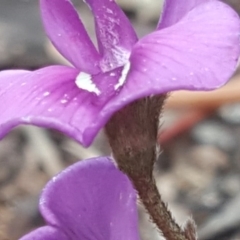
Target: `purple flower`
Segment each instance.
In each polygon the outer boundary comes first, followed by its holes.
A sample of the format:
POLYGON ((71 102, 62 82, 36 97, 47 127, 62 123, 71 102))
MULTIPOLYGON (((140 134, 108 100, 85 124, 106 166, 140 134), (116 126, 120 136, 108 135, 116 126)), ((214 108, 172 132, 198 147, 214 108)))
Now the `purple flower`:
POLYGON ((108 158, 96 158, 78 162, 65 170, 50 181, 45 188, 40 199, 40 210, 48 225, 40 228, 24 236, 19 240, 114 240, 139 240, 137 211, 136 202, 136 193, 126 175, 119 171, 108 158))
POLYGON ((179 89, 198 90, 208 90, 216 88, 224 84, 234 72, 240 52, 239 36, 240 28, 239 17, 230 7, 217 0, 187 0, 183 2, 178 0, 166 0, 163 13, 156 30, 139 41, 130 23, 122 11, 113 0, 85 0, 94 14, 98 47, 97 51, 86 32, 83 25, 69 0, 40 0, 43 23, 50 39, 62 55, 71 62, 74 67, 60 66, 51 66, 31 72, 22 70, 4 71, 0 72, 0 110, 1 114, 0 123, 0 137, 4 136, 10 129, 22 123, 58 129, 77 140, 86 146, 90 144, 100 128, 104 126, 113 113, 134 100, 154 94, 159 94, 179 89))

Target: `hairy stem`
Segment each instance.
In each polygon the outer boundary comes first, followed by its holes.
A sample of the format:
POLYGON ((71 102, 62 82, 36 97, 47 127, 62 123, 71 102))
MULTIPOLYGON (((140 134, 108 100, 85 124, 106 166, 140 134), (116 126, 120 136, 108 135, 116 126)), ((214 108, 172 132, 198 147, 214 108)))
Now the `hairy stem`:
POLYGON ((169 240, 187 240, 187 239, 184 232, 174 220, 171 214, 166 205, 162 200, 159 192, 156 186, 155 181, 153 178, 149 179, 144 179, 140 181, 133 180, 133 182, 135 186, 138 191, 139 196, 142 201, 143 204, 149 213, 152 220, 156 225, 162 232, 164 237, 169 240))
POLYGON ((156 146, 159 121, 159 116, 162 109, 163 103, 166 96, 154 96, 136 101, 115 114, 110 120, 106 126, 106 133, 113 151, 114 157, 117 162, 119 169, 128 175, 136 189, 143 204, 147 210, 152 220, 162 232, 164 236, 167 240, 189 240, 184 232, 174 220, 166 205, 162 200, 155 183, 153 176, 153 169, 156 158, 156 146))

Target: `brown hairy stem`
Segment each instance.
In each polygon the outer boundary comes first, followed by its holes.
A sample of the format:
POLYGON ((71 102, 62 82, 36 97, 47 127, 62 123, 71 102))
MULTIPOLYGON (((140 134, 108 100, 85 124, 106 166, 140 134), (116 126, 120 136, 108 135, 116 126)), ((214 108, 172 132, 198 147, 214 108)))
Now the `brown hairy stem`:
POLYGON ((159 121, 159 116, 162 109, 163 103, 166 96, 162 95, 142 99, 130 104, 115 114, 110 120, 106 126, 106 133, 109 139, 110 144, 112 148, 113 154, 120 170, 127 174, 136 189, 143 204, 149 213, 152 220, 162 232, 164 236, 167 240, 190 240, 184 232, 173 219, 165 204, 162 200, 155 183, 153 176, 153 169, 157 154, 156 151, 157 136, 159 121))
POLYGON ((162 232, 165 238, 169 240, 187 240, 187 237, 186 237, 184 232, 174 220, 171 214, 166 205, 162 200, 155 183, 155 181, 153 178, 149 179, 143 179, 140 181, 134 181, 135 186, 138 190, 139 196, 141 199, 143 204, 149 213, 151 217, 152 220, 156 225, 162 232))

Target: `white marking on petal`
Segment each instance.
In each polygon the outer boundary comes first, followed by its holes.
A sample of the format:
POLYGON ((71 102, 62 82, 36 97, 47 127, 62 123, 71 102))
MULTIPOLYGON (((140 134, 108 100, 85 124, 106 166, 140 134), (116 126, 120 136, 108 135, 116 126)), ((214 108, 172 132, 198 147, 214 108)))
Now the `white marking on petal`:
POLYGON ((22 117, 21 120, 26 123, 31 123, 31 117, 29 116, 25 116, 27 117, 22 117))
POLYGON ((110 74, 111 78, 112 77, 116 76, 116 73, 112 72, 110 74))
POLYGON ((43 97, 44 95, 45 97, 50 95, 50 93, 51 92, 47 91, 43 93, 43 97))
POLYGON ((131 53, 117 44, 120 42, 116 41, 111 48, 111 52, 108 54, 101 60, 100 65, 102 71, 104 72, 108 72, 114 69, 122 66, 127 63, 131 53))
POLYGON ((64 94, 64 98, 69 99, 70 98, 68 94, 64 94))
POLYGON ((79 88, 85 90, 89 92, 92 92, 96 94, 96 95, 100 95, 101 93, 100 91, 92 80, 92 76, 91 75, 84 72, 81 72, 77 77, 75 82, 78 87, 79 88))
POLYGON ((52 182, 56 182, 58 178, 58 176, 54 176, 52 179, 52 182))
POLYGON ((111 50, 115 58, 115 62, 116 60, 117 62, 115 67, 118 67, 128 63, 128 62, 131 52, 130 52, 127 50, 119 46, 115 45, 111 50))
POLYGON ((63 104, 65 104, 69 101, 66 99, 62 99, 61 102, 63 104))
POLYGON ((106 12, 110 14, 113 14, 113 11, 111 9, 107 8, 106 7, 106 12))
POLYGON ((121 75, 118 82, 115 86, 114 88, 116 91, 119 87, 123 86, 123 85, 125 82, 130 69, 131 65, 130 61, 127 61, 127 62, 124 66, 122 70, 121 75))

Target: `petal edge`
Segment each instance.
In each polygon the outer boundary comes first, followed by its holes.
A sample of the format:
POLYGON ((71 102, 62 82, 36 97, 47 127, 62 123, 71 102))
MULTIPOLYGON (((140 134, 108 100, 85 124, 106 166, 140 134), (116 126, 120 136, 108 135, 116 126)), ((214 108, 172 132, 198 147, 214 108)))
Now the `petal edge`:
POLYGON ((40 0, 40 4, 43 23, 48 36, 54 45, 64 57, 65 57, 76 67, 80 70, 86 72, 90 74, 94 74, 99 72, 99 66, 100 56, 97 51, 89 37, 77 13, 72 4, 70 0, 40 0))

